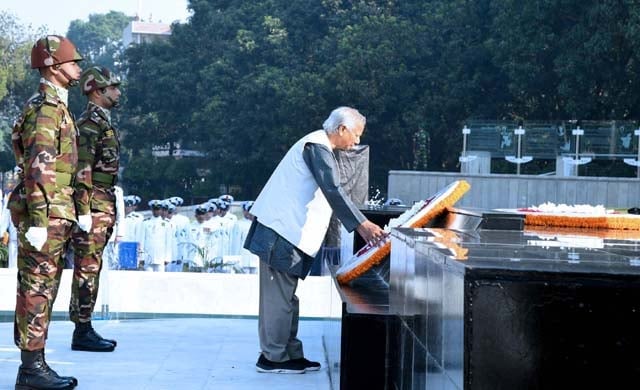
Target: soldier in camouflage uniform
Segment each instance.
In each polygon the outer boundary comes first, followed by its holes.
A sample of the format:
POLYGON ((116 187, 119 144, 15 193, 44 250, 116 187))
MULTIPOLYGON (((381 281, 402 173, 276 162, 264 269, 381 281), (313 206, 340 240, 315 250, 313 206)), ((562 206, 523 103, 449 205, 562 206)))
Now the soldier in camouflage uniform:
POLYGON ((77 164, 77 130, 67 107, 68 87, 78 84, 82 68, 77 64, 82 58, 71 41, 61 36, 49 35, 37 41, 31 50, 31 68, 38 68, 41 76, 38 92, 27 101, 22 114, 15 123, 12 135, 12 143, 17 166, 21 173, 21 181, 12 193, 9 202, 12 220, 18 231, 18 279, 14 334, 15 343, 20 350, 22 363, 18 371, 15 389, 74 389, 78 381, 72 377, 61 377, 45 363, 44 351, 52 308, 56 297, 64 263, 63 254, 69 241, 76 217, 73 199, 73 180, 77 164))
POLYGON ((104 67, 94 66, 84 71, 81 77, 80 84, 83 93, 89 100, 86 108, 77 121, 79 131, 78 154, 78 169, 75 185, 75 201, 79 219, 91 218, 89 233, 77 227, 72 234, 72 243, 74 250, 74 271, 69 312, 70 318, 75 324, 72 342, 72 350, 104 352, 112 352, 116 345, 115 341, 102 338, 92 327, 91 319, 98 293, 100 273, 103 265, 102 258, 103 251, 113 231, 116 218, 116 202, 115 187, 119 166, 119 153, 120 147, 118 130, 113 126, 110 110, 118 105, 121 92, 119 91, 120 79, 104 67))

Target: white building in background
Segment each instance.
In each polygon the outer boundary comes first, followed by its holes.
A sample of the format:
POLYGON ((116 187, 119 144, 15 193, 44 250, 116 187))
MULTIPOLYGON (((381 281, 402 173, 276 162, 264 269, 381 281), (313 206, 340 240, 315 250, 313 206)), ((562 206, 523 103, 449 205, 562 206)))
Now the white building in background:
POLYGON ((166 23, 156 22, 148 22, 137 20, 132 20, 123 31, 123 46, 126 48, 132 44, 150 43, 151 42, 163 39, 167 39, 171 34, 171 25, 166 23))

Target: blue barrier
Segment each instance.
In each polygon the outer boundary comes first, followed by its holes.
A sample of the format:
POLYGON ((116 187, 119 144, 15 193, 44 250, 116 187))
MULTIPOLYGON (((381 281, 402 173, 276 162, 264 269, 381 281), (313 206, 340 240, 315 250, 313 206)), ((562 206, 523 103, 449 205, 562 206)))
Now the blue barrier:
POLYGON ((118 261, 120 269, 137 269, 137 262, 138 242, 120 242, 118 246, 118 261))

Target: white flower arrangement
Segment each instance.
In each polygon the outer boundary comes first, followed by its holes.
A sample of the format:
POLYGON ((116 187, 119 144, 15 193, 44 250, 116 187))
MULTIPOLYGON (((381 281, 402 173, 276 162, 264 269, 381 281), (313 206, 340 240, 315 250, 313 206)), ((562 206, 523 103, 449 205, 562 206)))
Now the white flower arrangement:
POLYGON ((407 210, 397 217, 390 219, 388 224, 385 226, 384 230, 390 233, 392 228, 400 227, 404 225, 422 209, 427 203, 424 199, 415 203, 411 208, 407 210))
POLYGON ((575 214, 602 215, 610 214, 612 212, 606 209, 603 205, 598 205, 594 206, 586 204, 571 205, 561 204, 557 205, 551 202, 546 202, 537 206, 532 206, 530 210, 547 213, 556 214, 568 214, 566 213, 575 214))

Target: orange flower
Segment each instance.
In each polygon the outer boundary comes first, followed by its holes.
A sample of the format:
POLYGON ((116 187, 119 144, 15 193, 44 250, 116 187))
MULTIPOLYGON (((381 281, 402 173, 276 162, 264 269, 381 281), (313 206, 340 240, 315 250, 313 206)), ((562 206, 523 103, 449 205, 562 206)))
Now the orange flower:
MULTIPOLYGON (((445 211, 447 207, 452 206, 469 190, 470 186, 465 180, 460 180, 450 184, 448 188, 433 199, 424 207, 417 212, 418 218, 404 227, 418 228, 426 225, 434 218, 438 216, 445 211)), ((391 250, 391 244, 390 240, 380 247, 362 248, 365 250, 361 257, 348 266, 337 271, 336 276, 339 283, 345 284, 360 276, 373 267, 378 264, 388 256, 391 250)))
POLYGON ((630 230, 640 230, 640 216, 626 214, 601 216, 560 215, 556 215, 541 213, 529 213, 525 215, 525 225, 535 226, 556 227, 582 228, 589 229, 607 229, 630 230))

